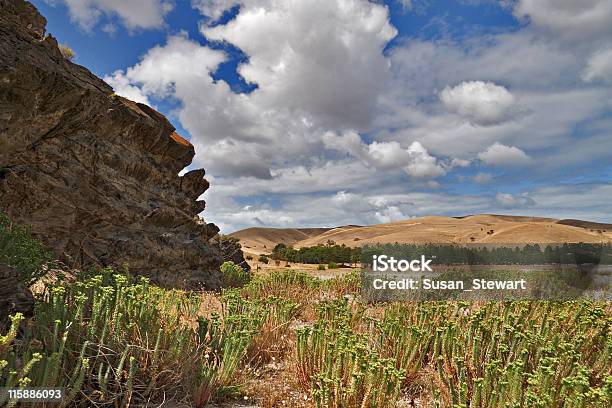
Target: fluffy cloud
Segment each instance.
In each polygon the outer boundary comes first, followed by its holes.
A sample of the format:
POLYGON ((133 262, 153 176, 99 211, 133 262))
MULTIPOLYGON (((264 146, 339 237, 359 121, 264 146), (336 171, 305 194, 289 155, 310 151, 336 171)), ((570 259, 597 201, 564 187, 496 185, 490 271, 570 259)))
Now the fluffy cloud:
POLYGON ((612 82, 612 48, 608 48, 594 53, 590 58, 582 74, 582 80, 589 82, 599 80, 607 82, 612 82))
POLYGON ((397 33, 390 23, 387 7, 360 0, 274 0, 262 1, 244 1, 241 11, 236 18, 225 25, 220 25, 213 28, 204 27, 203 34, 211 40, 228 41, 249 55, 249 62, 240 66, 238 72, 249 82, 258 84, 262 97, 260 102, 269 107, 283 106, 299 114, 311 117, 320 125, 333 128, 348 128, 363 129, 369 127, 377 97, 383 91, 389 63, 381 53, 385 46, 397 33))
POLYGON ((129 79, 125 76, 121 70, 117 70, 111 75, 106 76, 103 78, 105 82, 112 86, 117 94, 136 102, 152 106, 152 105, 147 96, 138 86, 131 84, 129 79))
POLYGON ((382 223, 400 220, 410 217, 403 212, 402 208, 406 208, 412 204, 403 202, 395 202, 391 203, 384 197, 377 197, 373 196, 367 197, 360 194, 353 193, 341 191, 331 198, 331 203, 337 211, 350 212, 357 214, 365 215, 371 220, 382 223))
POLYGON ((608 0, 518 0, 515 5, 513 12, 517 18, 528 19, 535 28, 552 35, 574 40, 600 39, 612 33, 612 3, 608 0))
POLYGON ((496 142, 484 151, 478 154, 478 158, 488 165, 497 166, 515 166, 528 163, 531 159, 520 149, 513 146, 507 146, 496 142))
POLYGON ((138 64, 130 68, 124 73, 120 71, 114 73, 113 77, 116 81, 124 79, 129 83, 140 84, 143 93, 161 98, 188 95, 194 85, 199 89, 209 93, 214 87, 210 72, 214 71, 226 58, 225 53, 200 46, 197 42, 190 40, 185 33, 169 37, 166 46, 155 46, 146 53, 138 64))
POLYGON ((117 16, 128 29, 149 29, 162 27, 164 23, 164 17, 173 7, 173 2, 161 0, 50 0, 46 0, 52 4, 59 2, 63 2, 68 8, 71 19, 87 30, 91 30, 100 20, 105 15, 109 17, 117 16))
POLYGON ((382 210, 375 212, 374 217, 381 223, 387 223, 395 221, 404 220, 410 218, 403 213, 399 207, 394 206, 390 206, 382 210))
MULTIPOLYGON (((126 85, 139 86, 143 95, 176 100, 181 104, 176 113, 183 127, 190 133, 197 152, 196 161, 214 175, 269 178, 289 161, 296 165, 312 166, 322 145, 321 135, 328 130, 364 129, 371 126, 378 96, 386 90, 389 63, 383 54, 383 48, 396 32, 389 22, 388 8, 364 0, 304 1, 259 0, 241 2, 240 14, 228 24, 214 27, 202 26, 202 32, 210 41, 227 41, 243 50, 250 58, 237 69, 246 81, 257 84, 257 89, 249 94, 235 94, 224 81, 213 82, 211 74, 226 57, 224 53, 202 45, 184 35, 170 36, 166 45, 155 47, 145 55, 140 63, 111 77, 109 81, 131 91, 126 85)), ((218 3, 206 2, 211 7, 218 3)))
POLYGON ((515 97, 505 88, 490 82, 476 81, 468 81, 460 84, 454 87, 446 87, 440 94, 440 98, 448 109, 461 115, 469 119, 476 124, 488 125, 498 123, 508 119, 514 114, 515 102, 515 97))
POLYGON ((412 142, 408 148, 404 148, 397 142, 373 142, 369 145, 362 142, 360 136, 354 132, 347 132, 341 135, 336 134, 332 132, 327 132, 323 137, 323 142, 327 148, 351 154, 352 156, 361 160, 364 164, 380 169, 393 169, 402 168, 407 174, 416 179, 425 179, 437 177, 446 174, 445 170, 435 157, 431 156, 425 148, 417 141, 412 142))
POLYGON ((407 150, 409 153, 411 160, 405 168, 405 171, 414 178, 421 179, 437 177, 446 174, 446 172, 442 166, 438 164, 436 158, 430 155, 428 152, 419 142, 416 141, 411 144, 407 150))

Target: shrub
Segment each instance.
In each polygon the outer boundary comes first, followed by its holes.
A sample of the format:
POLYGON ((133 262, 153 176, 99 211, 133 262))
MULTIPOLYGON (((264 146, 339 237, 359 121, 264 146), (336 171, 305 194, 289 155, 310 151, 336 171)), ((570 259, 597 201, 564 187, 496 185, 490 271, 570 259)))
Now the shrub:
POLYGON ((252 367, 268 361, 270 350, 286 332, 289 322, 295 313, 298 305, 276 298, 249 300, 242 298, 239 292, 229 289, 222 294, 223 315, 213 314, 210 319, 199 317, 197 339, 201 353, 197 354, 186 380, 191 390, 192 400, 197 407, 205 407, 213 399, 235 395, 239 390, 239 386, 242 382, 238 371, 241 367, 248 366, 252 367))
POLYGON ((368 337, 355 332, 352 322, 359 321, 360 316, 351 311, 347 302, 324 302, 319 309, 319 318, 313 326, 297 330, 297 345, 298 373, 301 383, 310 387, 312 395, 318 407, 394 407, 400 393, 404 374, 402 370, 397 370, 393 359, 383 358, 368 345, 368 337))
POLYGON ((605 305, 600 306, 587 302, 569 302, 565 304, 517 302, 507 303, 490 303, 470 312, 470 305, 458 303, 447 308, 448 319, 436 328, 430 357, 438 371, 444 398, 452 406, 468 406, 481 407, 526 405, 536 407, 563 407, 609 406, 611 396, 610 389, 609 360, 603 356, 610 352, 612 345, 609 340, 610 321, 596 317, 605 315, 605 305), (461 342, 463 347, 454 346, 461 342))
POLYGON ((260 255, 258 259, 258 261, 262 263, 267 264, 269 263, 269 258, 265 255, 260 255))
POLYGON ((222 264, 220 269, 223 277, 224 286, 235 287, 240 287, 246 284, 250 281, 251 277, 250 273, 246 271, 240 266, 231 261, 227 261, 222 264))
POLYGON ((317 268, 317 270, 326 270, 326 266, 323 264, 319 264, 317 268))
POLYGON ((44 247, 42 243, 32 237, 27 228, 15 224, 4 214, 0 211, 0 262, 4 263, 16 269, 20 274, 22 281, 28 286, 32 284, 43 275, 48 266, 52 266, 53 254, 44 247))
POLYGON ((327 266, 328 269, 338 269, 338 264, 334 262, 329 262, 327 266))
POLYGON ((60 44, 59 47, 60 52, 65 59, 72 61, 76 55, 76 54, 73 49, 69 47, 70 46, 64 44, 60 44))

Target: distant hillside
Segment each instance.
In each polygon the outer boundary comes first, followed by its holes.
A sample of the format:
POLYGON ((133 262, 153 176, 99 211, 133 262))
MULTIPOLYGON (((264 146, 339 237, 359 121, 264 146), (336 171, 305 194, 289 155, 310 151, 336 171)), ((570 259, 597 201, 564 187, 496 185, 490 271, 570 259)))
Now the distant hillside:
POLYGON ((335 228, 286 229, 264 228, 250 228, 236 232, 230 235, 240 239, 244 251, 257 254, 270 252, 275 245, 281 242, 296 247, 312 246, 332 241, 352 247, 378 243, 475 243, 495 245, 502 244, 583 242, 587 243, 612 242, 612 225, 576 220, 560 220, 548 218, 483 214, 458 217, 430 216, 370 226, 347 226, 335 228))
POLYGON ((579 220, 573 219, 564 219, 557 222, 560 224, 567 225, 589 229, 607 231, 609 232, 612 231, 612 224, 599 223, 579 220))
POLYGON ((329 228, 276 228, 252 227, 229 234, 232 237, 239 239, 245 252, 257 254, 271 252, 272 248, 279 243, 283 243, 289 245, 294 245, 299 242, 322 234, 329 230, 329 228))

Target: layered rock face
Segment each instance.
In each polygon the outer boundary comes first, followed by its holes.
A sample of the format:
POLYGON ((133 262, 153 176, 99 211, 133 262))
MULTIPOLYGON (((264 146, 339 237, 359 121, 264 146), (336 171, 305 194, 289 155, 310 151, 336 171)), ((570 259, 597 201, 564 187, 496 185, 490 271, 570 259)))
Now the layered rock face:
POLYGON ((219 245, 209 242, 218 232, 216 225, 203 222, 197 215, 204 210, 205 202, 196 200, 209 186, 204 177, 204 170, 193 170, 179 178, 178 174, 194 157, 194 147, 178 135, 164 116, 149 107, 115 95, 113 89, 86 69, 63 58, 55 38, 45 34, 46 21, 33 6, 22 0, 0 0, 0 209, 16 222, 31 226, 32 233, 50 247, 70 266, 84 268, 94 265, 127 265, 132 273, 148 276, 154 283, 175 287, 216 289, 220 283, 219 267, 222 261, 219 245))

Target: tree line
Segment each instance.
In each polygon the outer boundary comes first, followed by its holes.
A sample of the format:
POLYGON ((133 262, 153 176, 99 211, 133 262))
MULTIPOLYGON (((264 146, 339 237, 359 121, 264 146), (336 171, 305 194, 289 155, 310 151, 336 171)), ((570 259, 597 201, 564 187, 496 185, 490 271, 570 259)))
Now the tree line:
POLYGON ((328 264, 332 263, 343 264, 355 264, 361 262, 361 248, 352 248, 345 245, 346 244, 338 245, 333 241, 329 241, 324 245, 320 245, 296 249, 292 247, 281 243, 276 245, 272 251, 271 258, 275 260, 311 264, 328 264))
POLYGON ((466 246, 449 244, 445 245, 433 244, 383 244, 353 248, 349 247, 344 244, 339 245, 330 240, 326 244, 296 249, 289 245, 281 243, 275 246, 270 256, 274 260, 311 264, 324 264, 333 263, 344 264, 369 263, 374 255, 384 254, 399 259, 416 259, 424 255, 429 259, 434 259, 434 264, 512 265, 555 264, 612 264, 612 244, 567 243, 542 247, 538 244, 527 244, 523 246, 506 247, 466 246))

